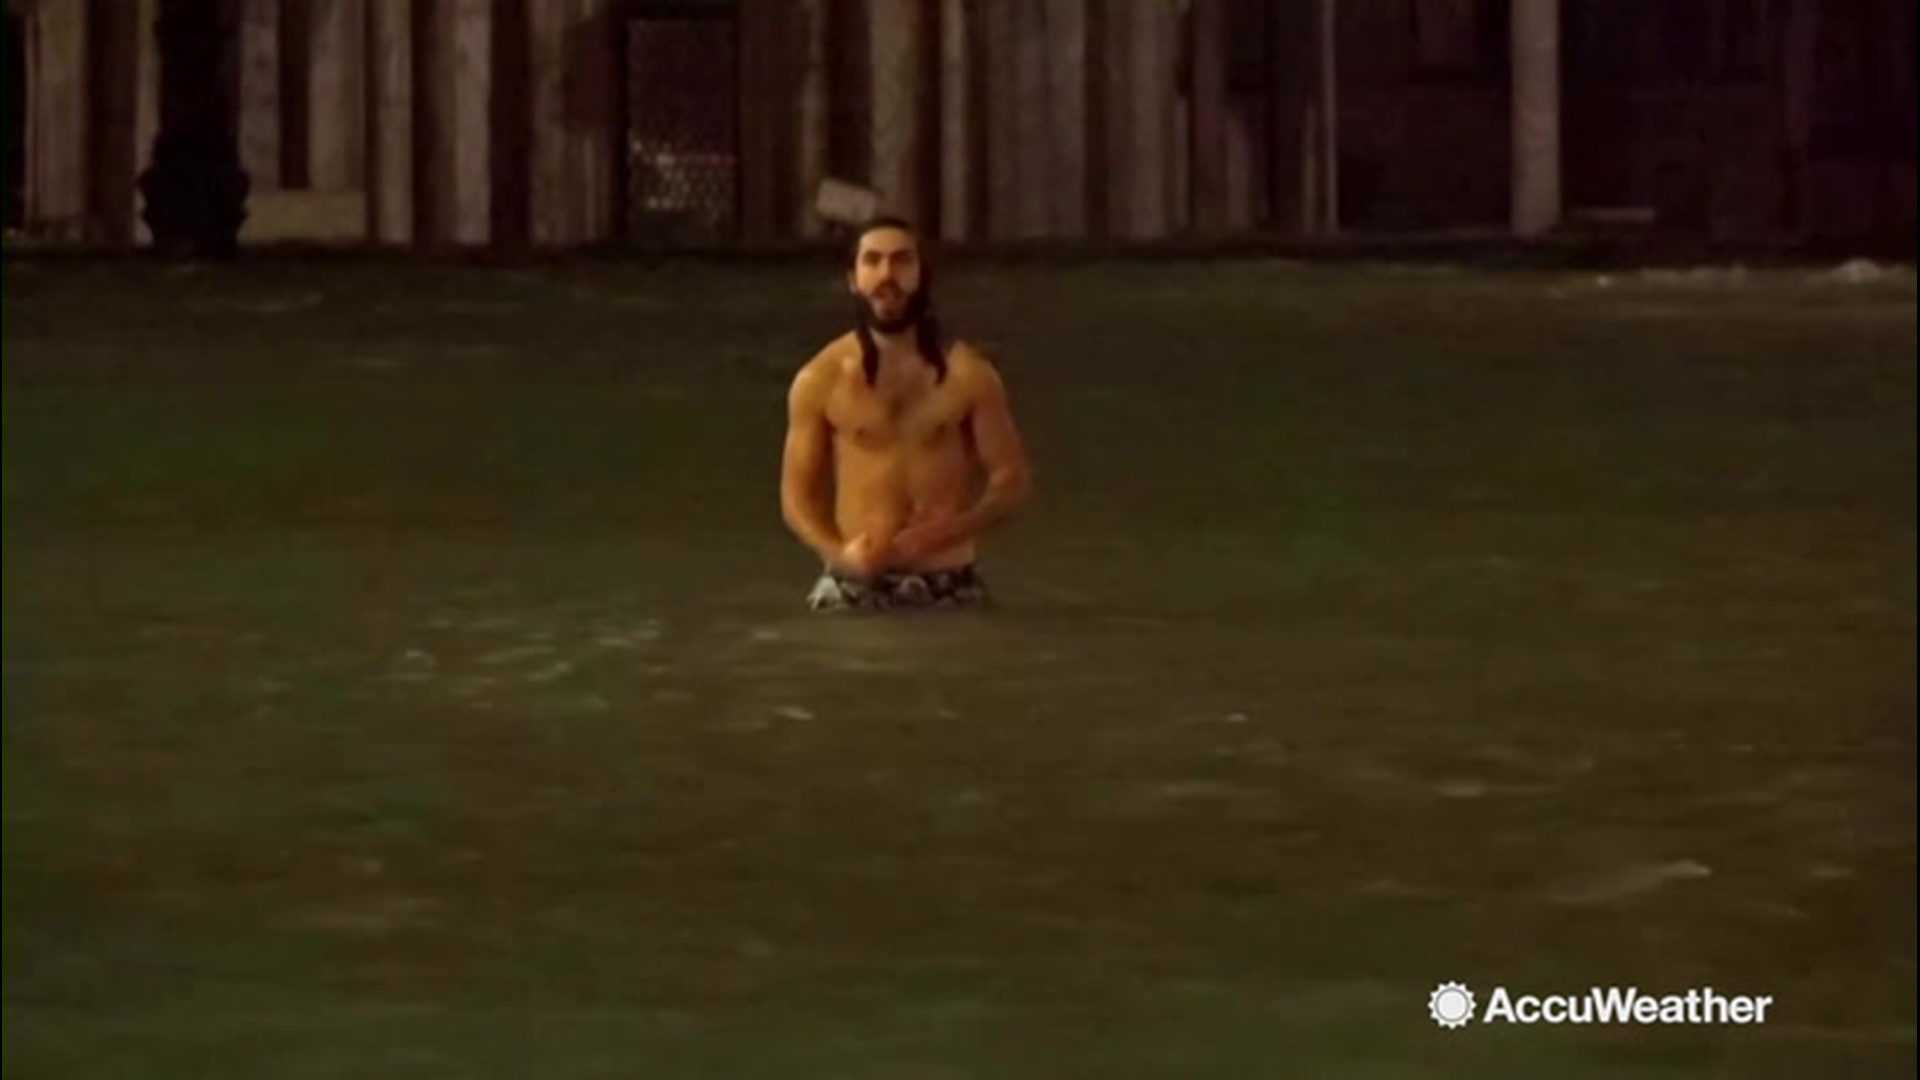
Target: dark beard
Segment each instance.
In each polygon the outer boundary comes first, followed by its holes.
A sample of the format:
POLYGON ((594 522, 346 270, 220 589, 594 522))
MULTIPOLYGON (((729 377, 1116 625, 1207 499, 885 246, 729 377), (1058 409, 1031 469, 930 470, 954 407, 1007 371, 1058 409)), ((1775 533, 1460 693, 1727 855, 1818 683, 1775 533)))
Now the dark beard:
POLYGON ((864 295, 855 294, 856 334, 861 346, 863 371, 869 386, 873 386, 877 377, 879 355, 878 346, 874 339, 875 333, 894 335, 912 331, 918 352, 935 371, 936 382, 944 382, 947 369, 943 336, 937 320, 932 316, 929 291, 923 282, 922 287, 910 296, 900 317, 888 320, 879 318, 873 309, 871 301, 864 295))
POLYGON ((872 331, 889 335, 901 334, 913 327, 925 317, 928 304, 924 287, 910 295, 900 315, 893 319, 881 319, 875 310, 871 299, 863 295, 855 295, 855 302, 858 325, 872 331))

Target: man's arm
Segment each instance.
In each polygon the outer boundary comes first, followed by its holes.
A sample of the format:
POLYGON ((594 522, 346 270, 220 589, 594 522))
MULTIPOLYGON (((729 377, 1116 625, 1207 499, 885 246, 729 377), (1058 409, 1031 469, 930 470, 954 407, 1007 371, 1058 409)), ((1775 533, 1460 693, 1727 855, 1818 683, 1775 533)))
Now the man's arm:
POLYGON ((987 480, 983 493, 973 506, 958 516, 955 530, 964 536, 976 536, 997 525, 1030 497, 1032 490, 1031 470, 1020 434, 1014 421, 1005 387, 996 370, 982 358, 979 362, 980 391, 969 421, 974 446, 987 480))
POLYGON ((969 377, 975 384, 967 425, 973 448, 987 481, 980 497, 970 507, 950 517, 910 526, 896 537, 893 553, 909 558, 922 557, 950 545, 977 537, 1005 520, 1032 492, 1031 470, 1002 379, 990 363, 976 353, 968 357, 969 377))
POLYGON ((781 471, 781 507, 785 523, 803 543, 829 561, 839 556, 845 544, 827 508, 825 494, 832 453, 831 430, 825 415, 825 400, 831 384, 817 365, 809 364, 796 376, 788 394, 788 425, 781 471))

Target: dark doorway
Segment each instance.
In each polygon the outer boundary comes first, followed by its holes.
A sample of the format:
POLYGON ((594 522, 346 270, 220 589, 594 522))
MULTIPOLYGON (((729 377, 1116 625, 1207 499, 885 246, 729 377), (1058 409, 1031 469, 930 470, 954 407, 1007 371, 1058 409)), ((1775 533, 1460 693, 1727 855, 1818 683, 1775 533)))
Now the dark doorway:
POLYGON ((1782 5, 1764 0, 1569 0, 1563 21, 1564 116, 1567 198, 1573 208, 1617 209, 1648 213, 1663 227, 1697 232, 1712 225, 1717 146, 1739 141, 1743 134, 1718 128, 1729 106, 1764 98, 1768 42, 1777 39, 1782 5))
POLYGON ((700 244, 732 238, 737 228, 739 195, 738 114, 738 23, 733 0, 656 0, 631 5, 626 26, 627 139, 629 216, 634 240, 656 244, 700 244))

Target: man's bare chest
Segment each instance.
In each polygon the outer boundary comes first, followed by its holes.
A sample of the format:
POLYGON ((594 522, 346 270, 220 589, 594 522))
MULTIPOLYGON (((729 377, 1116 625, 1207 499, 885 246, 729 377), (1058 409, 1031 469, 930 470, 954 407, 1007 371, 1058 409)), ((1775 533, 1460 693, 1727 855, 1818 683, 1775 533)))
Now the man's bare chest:
POLYGON ((919 448, 944 443, 957 436, 965 417, 965 402, 958 392, 946 386, 900 390, 867 387, 862 381, 843 386, 829 402, 827 417, 837 436, 858 448, 877 451, 919 448))

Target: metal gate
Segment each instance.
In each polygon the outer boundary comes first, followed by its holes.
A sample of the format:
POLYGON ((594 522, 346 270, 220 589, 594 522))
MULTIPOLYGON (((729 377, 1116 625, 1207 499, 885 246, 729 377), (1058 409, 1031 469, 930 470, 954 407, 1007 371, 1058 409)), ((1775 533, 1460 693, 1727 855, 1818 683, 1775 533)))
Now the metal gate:
POLYGON ((647 5, 627 22, 629 220, 635 241, 656 245, 697 244, 731 238, 738 216, 737 62, 739 33, 732 4, 683 4, 647 5))

